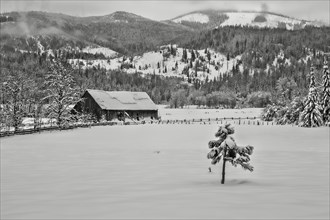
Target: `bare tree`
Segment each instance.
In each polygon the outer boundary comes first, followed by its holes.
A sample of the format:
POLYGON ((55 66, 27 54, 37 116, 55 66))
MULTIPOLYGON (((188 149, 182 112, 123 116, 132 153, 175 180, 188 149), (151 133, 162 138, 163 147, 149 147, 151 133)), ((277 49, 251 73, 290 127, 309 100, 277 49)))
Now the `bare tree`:
POLYGON ((50 65, 48 74, 45 81, 47 96, 45 97, 49 102, 48 113, 48 117, 56 119, 56 123, 60 128, 65 126, 68 122, 72 121, 72 117, 71 110, 72 106, 81 100, 80 96, 79 89, 76 85, 72 72, 73 72, 72 68, 66 67, 60 62, 55 62, 50 65))
POLYGON ((29 79, 26 74, 21 71, 13 71, 8 72, 5 79, 2 84, 2 90, 3 94, 2 96, 3 102, 1 110, 6 117, 4 117, 6 126, 14 127, 15 133, 19 128, 22 123, 24 115, 26 115, 27 111, 27 92, 31 88, 31 84, 32 80, 29 79))

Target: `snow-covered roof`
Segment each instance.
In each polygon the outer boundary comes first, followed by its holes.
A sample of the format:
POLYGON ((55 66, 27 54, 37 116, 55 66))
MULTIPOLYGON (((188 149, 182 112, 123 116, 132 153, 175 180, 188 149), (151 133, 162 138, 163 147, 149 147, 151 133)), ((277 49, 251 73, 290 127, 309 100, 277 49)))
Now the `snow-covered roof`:
POLYGON ((87 91, 93 98, 102 109, 107 110, 158 110, 157 106, 154 103, 146 92, 141 92, 119 91, 112 91, 94 90, 88 89, 87 91))

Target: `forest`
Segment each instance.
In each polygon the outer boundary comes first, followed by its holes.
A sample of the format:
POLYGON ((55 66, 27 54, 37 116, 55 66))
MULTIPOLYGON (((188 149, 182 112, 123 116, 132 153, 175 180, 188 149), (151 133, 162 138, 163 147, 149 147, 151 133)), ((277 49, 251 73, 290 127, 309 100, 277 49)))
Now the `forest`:
MULTIPOLYGON (((53 57, 39 51, 21 52, 17 50, 8 50, 0 55, 1 67, 0 81, 1 85, 1 102, 3 106, 13 101, 19 101, 25 109, 22 113, 22 117, 32 115, 31 108, 38 100, 42 100, 42 105, 50 105, 51 99, 45 98, 52 94, 47 94, 47 77, 50 71, 56 72, 54 65, 61 64, 59 68, 68 72, 74 82, 76 94, 80 95, 87 89, 142 91, 147 92, 153 101, 157 104, 166 104, 174 108, 181 108, 187 105, 198 105, 199 107, 218 108, 265 107, 271 105, 290 106, 294 101, 301 103, 308 97, 311 73, 310 68, 313 67, 313 79, 317 85, 322 85, 324 74, 324 61, 328 59, 330 40, 329 28, 310 28, 294 31, 290 31, 279 29, 262 29, 235 27, 227 27, 203 32, 197 37, 192 36, 179 44, 186 48, 200 49, 210 48, 225 54, 229 57, 242 56, 241 62, 231 68, 228 72, 217 79, 202 81, 196 78, 192 79, 187 82, 177 77, 163 77, 155 74, 143 75, 137 71, 131 75, 120 70, 107 70, 95 67, 88 69, 74 69, 66 60, 73 55, 64 49, 53 57), (14 92, 8 88, 10 83, 16 88, 14 92), (239 71, 238 65, 243 65, 243 72, 239 71)), ((82 53, 78 56, 86 56, 90 59, 105 58, 98 54, 94 55, 82 53)), ((57 44, 61 45, 60 38, 56 38, 57 44)), ((22 110, 18 106, 17 112, 22 110)))

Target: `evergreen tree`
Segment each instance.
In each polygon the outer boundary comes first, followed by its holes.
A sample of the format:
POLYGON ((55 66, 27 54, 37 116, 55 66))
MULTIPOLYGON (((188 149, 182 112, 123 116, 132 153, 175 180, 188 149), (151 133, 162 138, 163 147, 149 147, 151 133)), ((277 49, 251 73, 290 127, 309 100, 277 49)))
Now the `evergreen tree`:
POLYGON ((252 172, 254 168, 248 163, 250 160, 249 154, 250 156, 253 152, 254 147, 252 146, 240 147, 236 145, 234 138, 230 136, 234 133, 234 128, 229 124, 223 125, 225 126, 220 126, 215 136, 220 139, 216 140, 212 140, 207 144, 211 150, 207 155, 207 159, 212 159, 211 164, 216 165, 222 158, 223 160, 222 173, 222 177, 221 184, 224 184, 225 180, 225 164, 228 160, 233 166, 241 165, 242 168, 248 170, 252 172))
POLYGON ((321 105, 322 109, 323 119, 325 123, 329 123, 330 121, 330 75, 328 67, 328 64, 325 60, 323 70, 323 94, 321 102, 321 105))
POLYGON ((309 93, 307 99, 304 104, 304 108, 299 118, 300 123, 299 124, 300 126, 305 127, 318 127, 322 125, 323 124, 322 109, 320 105, 318 103, 318 96, 317 91, 315 85, 315 78, 313 68, 311 68, 310 84, 309 93))
POLYGON ((183 49, 182 61, 185 62, 187 61, 187 53, 186 49, 183 49))
POLYGON ((194 50, 192 50, 191 53, 191 61, 194 62, 196 58, 196 56, 194 52, 194 50))
POLYGON ((209 50, 207 53, 207 57, 210 64, 211 61, 211 54, 209 50))
POLYGON ((170 47, 170 51, 171 55, 176 56, 176 47, 173 47, 171 43, 170 47))

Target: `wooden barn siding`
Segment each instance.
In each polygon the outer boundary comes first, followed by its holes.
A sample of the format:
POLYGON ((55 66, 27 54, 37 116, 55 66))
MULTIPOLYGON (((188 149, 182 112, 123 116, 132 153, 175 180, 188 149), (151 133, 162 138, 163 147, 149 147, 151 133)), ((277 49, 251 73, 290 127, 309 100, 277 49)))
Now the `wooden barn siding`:
POLYGON ((85 100, 79 103, 79 104, 75 106, 75 109, 79 112, 83 111, 82 110, 92 114, 95 115, 98 120, 101 119, 102 114, 104 113, 100 106, 98 105, 91 95, 87 92, 85 92, 82 97, 85 100))

